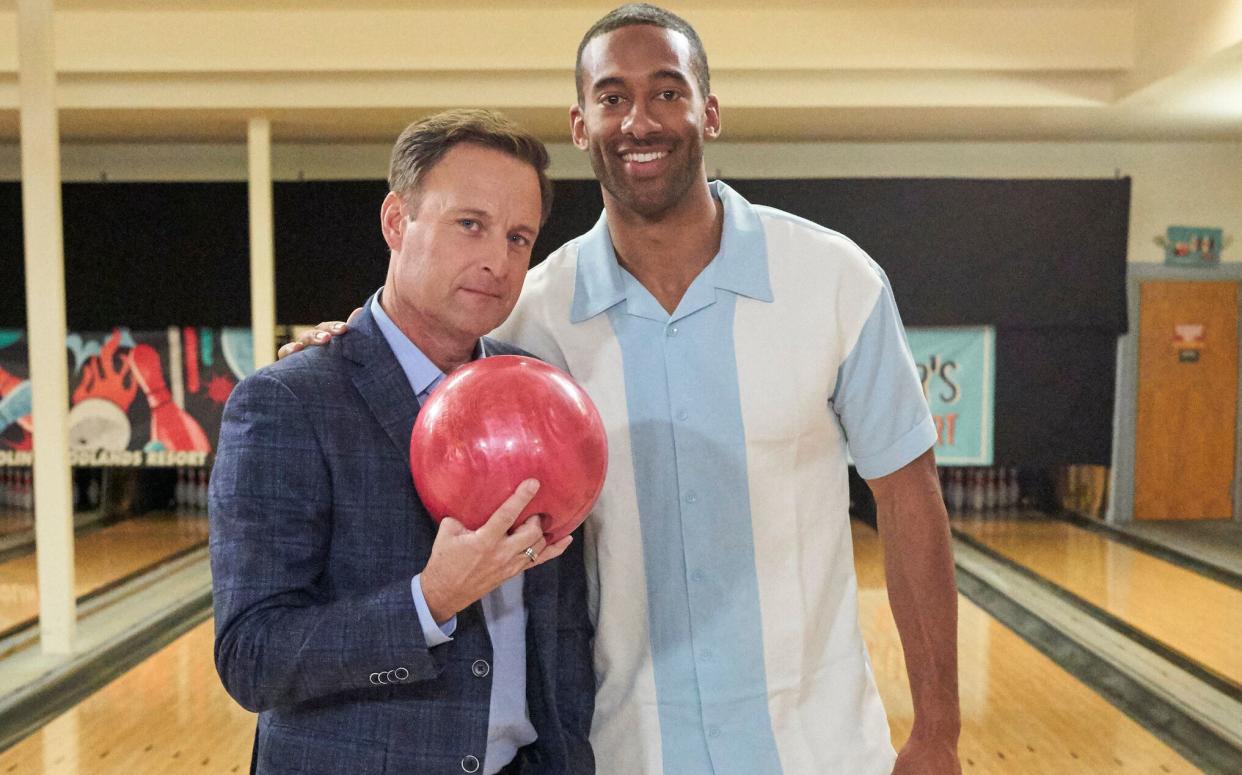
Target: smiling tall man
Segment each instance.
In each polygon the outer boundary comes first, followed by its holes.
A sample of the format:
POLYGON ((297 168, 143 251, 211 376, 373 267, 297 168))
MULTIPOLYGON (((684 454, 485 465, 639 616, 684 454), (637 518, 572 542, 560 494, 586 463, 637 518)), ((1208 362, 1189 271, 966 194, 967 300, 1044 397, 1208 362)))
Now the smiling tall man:
POLYGON ((595 228, 557 251, 531 272, 516 310, 497 334, 567 369, 593 396, 607 424, 611 457, 605 492, 587 526, 587 565, 596 631, 595 662, 599 685, 592 742, 608 772, 707 775, 957 773, 956 595, 947 524, 931 448, 937 439, 886 276, 857 245, 836 232, 774 209, 752 205, 723 183, 707 181, 703 145, 721 134, 721 114, 701 41, 687 22, 651 5, 629 5, 605 16, 584 35, 577 59, 578 103, 571 110, 573 142, 589 155, 606 207, 595 228), (847 447, 876 495, 890 599, 905 651, 915 710, 913 735, 897 757, 861 638, 848 515, 847 447))

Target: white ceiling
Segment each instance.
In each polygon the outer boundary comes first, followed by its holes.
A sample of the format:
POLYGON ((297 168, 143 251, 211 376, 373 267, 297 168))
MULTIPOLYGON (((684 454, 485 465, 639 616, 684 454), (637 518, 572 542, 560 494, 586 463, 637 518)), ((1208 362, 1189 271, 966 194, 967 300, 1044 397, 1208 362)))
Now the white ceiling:
MULTIPOLYGON (((1019 0, 870 0, 866 3, 787 0, 766 3, 696 0, 669 5, 697 26, 708 49, 728 140, 1242 140, 1242 0, 1023 2, 1019 0)), ((551 141, 567 138, 567 109, 573 98, 572 55, 582 31, 613 4, 531 0, 361 0, 354 2, 267 0, 57 0, 56 52, 61 135, 70 141, 243 141, 248 118, 270 116, 276 141, 387 141, 418 114, 459 105, 499 107, 551 141)), ((17 140, 19 111, 16 3, 0 0, 0 142, 17 140)))

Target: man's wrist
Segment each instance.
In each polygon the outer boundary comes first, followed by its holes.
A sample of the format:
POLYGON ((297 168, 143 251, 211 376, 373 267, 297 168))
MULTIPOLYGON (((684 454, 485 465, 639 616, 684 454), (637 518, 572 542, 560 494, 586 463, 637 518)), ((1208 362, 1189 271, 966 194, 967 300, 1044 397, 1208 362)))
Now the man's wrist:
POLYGON ((422 574, 417 574, 411 580, 411 592, 419 623, 424 635, 425 643, 430 649, 450 642, 456 629, 456 617, 450 618, 447 622, 441 623, 437 622, 430 610, 422 586, 422 574))
POLYGON ((937 741, 950 742, 956 744, 960 736, 961 724, 959 712, 942 710, 934 714, 920 714, 916 711, 915 719, 911 731, 910 738, 927 741, 937 741))
POLYGON ((445 594, 432 568, 428 566, 421 574, 421 582, 423 595, 429 611, 437 624, 442 625, 454 617, 460 610, 454 606, 449 595, 445 594))

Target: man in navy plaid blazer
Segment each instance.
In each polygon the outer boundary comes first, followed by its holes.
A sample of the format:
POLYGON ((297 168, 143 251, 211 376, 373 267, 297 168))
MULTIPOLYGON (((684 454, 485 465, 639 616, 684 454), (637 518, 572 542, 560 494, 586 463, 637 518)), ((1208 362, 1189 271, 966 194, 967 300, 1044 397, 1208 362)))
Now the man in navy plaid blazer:
POLYGON ((409 126, 394 147, 389 192, 381 209, 381 228, 391 252, 386 283, 351 326, 353 335, 285 359, 241 382, 227 403, 210 491, 211 549, 216 621, 216 664, 223 683, 239 704, 259 714, 252 771, 260 773, 542 773, 572 775, 595 772, 587 738, 595 701, 581 541, 544 542, 537 518, 508 531, 539 485, 528 480, 475 532, 448 518, 437 528, 418 499, 409 475, 408 442, 419 406, 445 374, 476 357, 521 352, 483 337, 509 314, 521 288, 533 243, 551 205, 546 152, 538 141, 495 113, 457 110, 409 126))

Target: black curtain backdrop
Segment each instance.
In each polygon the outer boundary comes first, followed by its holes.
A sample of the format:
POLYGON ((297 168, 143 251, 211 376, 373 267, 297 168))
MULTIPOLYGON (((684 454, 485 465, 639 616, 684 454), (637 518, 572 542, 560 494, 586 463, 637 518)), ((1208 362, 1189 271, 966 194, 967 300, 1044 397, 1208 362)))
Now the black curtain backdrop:
POLYGON ((389 253, 380 230, 380 206, 388 190, 386 181, 348 181, 278 182, 274 184, 273 196, 276 268, 277 320, 283 324, 301 324, 346 318, 366 297, 384 283, 389 253))
POLYGON ((25 328, 26 322, 25 281, 20 182, 0 182, 0 328, 25 328))
MULTIPOLYGON (((989 325, 997 327, 997 358, 995 451, 998 464, 1110 463, 1116 337, 1127 329, 1125 278, 1130 179, 1114 180, 1011 180, 929 179, 740 180, 729 183, 753 203, 777 207, 842 232, 861 246, 887 271, 907 326, 989 325)), ((248 243, 245 183, 74 183, 64 185, 66 290, 70 330, 103 330, 117 324, 149 329, 175 324, 249 326, 248 243)), ((344 317, 384 280, 387 252, 377 225, 385 183, 369 181, 276 182, 274 190, 278 322, 289 324, 344 317)), ((0 182, 0 327, 24 328, 26 311, 21 234, 20 184, 0 182)), ((535 246, 536 263, 563 242, 591 228, 603 207, 598 184, 590 180, 557 180, 553 214, 535 246)))

